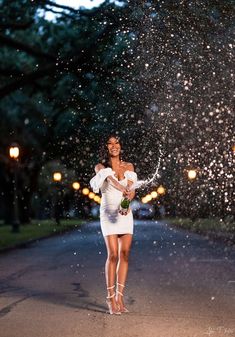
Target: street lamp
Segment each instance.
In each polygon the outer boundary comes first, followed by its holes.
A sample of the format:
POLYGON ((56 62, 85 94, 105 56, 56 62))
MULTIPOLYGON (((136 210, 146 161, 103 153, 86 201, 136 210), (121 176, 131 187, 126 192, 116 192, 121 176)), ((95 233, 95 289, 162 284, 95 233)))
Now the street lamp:
POLYGON ((152 198, 157 198, 158 194, 156 191, 152 191, 151 194, 152 198))
POLYGON ((73 182, 72 186, 75 191, 78 191, 80 188, 80 183, 78 182, 73 182))
POLYGON ((13 144, 10 148, 9 150, 9 154, 12 159, 18 160, 19 156, 19 147, 17 145, 13 144))
POLYGON ((79 198, 79 194, 78 192, 80 188, 80 183, 76 181, 72 183, 72 185, 74 192, 73 196, 74 198, 74 211, 75 217, 79 212, 78 208, 79 202, 78 203, 79 198))
POLYGON ((187 173, 188 175, 188 179, 192 181, 193 180, 195 179, 197 175, 197 171, 194 169, 190 169, 190 171, 189 169, 187 173))
POLYGON ((17 189, 18 179, 18 164, 19 156, 20 152, 19 147, 17 144, 13 143, 9 149, 9 155, 12 160, 13 166, 14 175, 13 184, 14 195, 13 200, 13 215, 12 228, 12 232, 17 233, 20 231, 19 211, 18 204, 18 193, 17 189))
POLYGON ((153 197, 152 198, 151 194, 147 194, 145 197, 145 198, 147 202, 151 201, 153 197))
POLYGON ((100 204, 101 200, 101 198, 97 195, 95 195, 94 200, 96 202, 100 204))
POLYGON ((166 191, 166 190, 161 184, 157 189, 157 193, 160 195, 164 195, 166 191))
POLYGON ((90 199, 94 199, 95 195, 95 193, 91 192, 89 192, 88 196, 90 199))
POLYGON ((144 204, 148 202, 146 198, 147 197, 143 197, 141 200, 143 204, 144 202, 144 204))
POLYGON ((90 192, 88 188, 83 188, 82 193, 84 195, 88 195, 90 192))
POLYGON ((56 182, 60 182, 62 179, 62 174, 59 172, 54 172, 53 175, 53 180, 56 182))
POLYGON ((54 215, 57 226, 58 225, 60 224, 60 218, 62 205, 61 204, 61 193, 62 195, 61 188, 61 184, 62 176, 61 172, 57 171, 53 173, 53 180, 55 183, 55 188, 54 205, 54 215))

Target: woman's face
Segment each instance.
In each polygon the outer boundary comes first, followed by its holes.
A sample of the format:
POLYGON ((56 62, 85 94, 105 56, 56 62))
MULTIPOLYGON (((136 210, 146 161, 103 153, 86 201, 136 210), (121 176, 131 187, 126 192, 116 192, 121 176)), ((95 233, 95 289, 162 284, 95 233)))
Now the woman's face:
POLYGON ((114 137, 110 137, 107 143, 108 151, 108 152, 111 157, 115 157, 120 155, 121 147, 121 146, 118 139, 114 137))

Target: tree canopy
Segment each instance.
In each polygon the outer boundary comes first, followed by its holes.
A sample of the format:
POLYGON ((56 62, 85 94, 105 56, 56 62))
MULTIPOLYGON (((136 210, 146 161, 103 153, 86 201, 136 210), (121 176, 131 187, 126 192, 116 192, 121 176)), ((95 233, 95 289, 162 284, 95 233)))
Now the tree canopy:
POLYGON ((21 145, 23 162, 30 172, 29 190, 37 189, 37 176, 47 162, 58 159, 69 168, 75 170, 78 178, 87 183, 93 173, 93 165, 97 163, 100 144, 109 133, 117 132, 123 140, 126 158, 134 163, 139 176, 145 178, 154 174, 158 159, 162 155, 158 181, 166 185, 181 207, 187 191, 193 187, 184 184, 184 168, 195 167, 199 169, 202 181, 198 186, 196 208, 207 200, 215 211, 222 202, 225 212, 232 213, 231 202, 234 189, 232 174, 234 167, 234 155, 231 149, 235 142, 233 102, 234 82, 233 66, 234 58, 234 1, 207 0, 125 1, 115 3, 107 0, 100 6, 90 10, 58 5, 54 1, 2 0, 0 10, 0 84, 0 119, 2 166, 7 155, 7 146, 15 140, 21 145), (45 11, 50 11, 56 15, 54 20, 48 21, 45 17, 45 11))

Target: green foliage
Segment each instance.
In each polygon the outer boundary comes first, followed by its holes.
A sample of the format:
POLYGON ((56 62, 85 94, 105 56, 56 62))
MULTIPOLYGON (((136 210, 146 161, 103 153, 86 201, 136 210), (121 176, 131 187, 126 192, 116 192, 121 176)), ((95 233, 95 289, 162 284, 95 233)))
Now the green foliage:
POLYGON ((47 21, 43 16, 43 11, 57 9, 50 6, 48 1, 25 1, 22 7, 19 1, 3 1, 0 14, 1 18, 0 24, 3 47, 0 51, 0 57, 4 66, 0 71, 1 82, 0 95, 2 99, 0 106, 0 117, 4 116, 7 127, 1 128, 5 139, 3 146, 10 142, 9 133, 24 147, 30 151, 32 160, 36 156, 38 165, 42 165, 45 161, 55 158, 61 158, 64 151, 68 155, 63 159, 68 163, 68 158, 74 155, 74 142, 77 138, 77 155, 90 140, 79 136, 85 132, 89 134, 89 130, 103 124, 102 119, 96 123, 99 116, 113 115, 114 109, 105 104, 113 100, 112 96, 115 92, 117 78, 113 74, 108 80, 108 73, 120 66, 119 56, 126 47, 117 36, 117 31, 121 23, 117 20, 123 16, 124 7, 118 7, 107 2, 98 9, 77 11, 73 10, 64 10, 60 16, 54 21, 47 21), (107 87, 111 89, 107 98, 107 87))
MULTIPOLYGON (((6 155, 7 146, 15 140, 21 145, 21 163, 30 182, 29 187, 30 194, 37 190, 38 176, 44 166, 52 160, 58 160, 69 169, 74 170, 78 178, 87 183, 93 172, 93 166, 97 163, 100 141, 106 134, 118 131, 128 151, 126 158, 135 164, 138 173, 148 176, 154 172, 159 156, 159 148, 164 142, 165 155, 162 172, 162 182, 167 184, 174 203, 184 209, 184 198, 190 187, 179 180, 185 167, 194 164, 208 168, 214 154, 213 149, 217 146, 216 159, 219 165, 224 165, 229 175, 231 157, 223 152, 226 146, 230 147, 234 138, 232 129, 233 115, 228 110, 232 102, 233 89, 230 71, 232 64, 230 45, 234 42, 233 30, 234 4, 233 0, 157 1, 139 2, 135 0, 123 1, 121 6, 107 0, 99 8, 75 10, 66 6, 61 8, 54 1, 2 0, 0 10, 0 83, 0 110, 1 154, 6 155), (54 21, 45 20, 44 12, 54 12, 63 9, 54 21), (207 116, 219 104, 220 112, 215 111, 213 118, 207 116), (202 147, 207 143, 208 133, 211 141, 207 148, 202 147), (189 85, 189 89, 185 89, 185 80, 189 85)), ((197 192, 197 207, 205 208, 203 200, 211 200, 209 186, 216 190, 210 212, 218 210, 227 191, 220 192, 220 185, 227 186, 225 180, 217 183, 218 169, 212 179, 202 187, 203 197, 197 192)), ((3 169, 7 173, 10 169, 2 163, 3 169)))
POLYGON ((213 218, 204 218, 206 219, 198 218, 199 219, 193 221, 192 219, 188 218, 181 218, 178 217, 169 219, 171 223, 176 225, 183 229, 192 230, 192 231, 205 234, 211 232, 234 234, 235 232, 235 226, 234 219, 230 217, 228 217, 224 220, 217 217, 213 218))
POLYGON ((9 225, 0 226, 0 250, 4 250, 4 249, 18 246, 24 243, 27 243, 34 240, 49 236, 55 234, 59 234, 70 230, 74 230, 78 228, 82 225, 83 221, 81 220, 63 220, 59 226, 54 223, 50 220, 35 220, 29 225, 22 225, 20 228, 20 233, 11 233, 11 226, 9 225))

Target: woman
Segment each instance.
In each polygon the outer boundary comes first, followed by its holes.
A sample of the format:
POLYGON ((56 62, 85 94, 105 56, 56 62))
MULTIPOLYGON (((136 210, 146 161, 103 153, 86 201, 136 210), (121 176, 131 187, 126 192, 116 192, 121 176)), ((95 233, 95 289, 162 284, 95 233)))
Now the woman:
POLYGON ((96 194, 101 189, 102 196, 100 210, 100 218, 102 234, 103 234, 107 250, 107 258, 105 266, 105 272, 108 294, 106 302, 108 305, 110 314, 120 314, 128 311, 123 302, 123 293, 126 281, 128 269, 128 258, 132 240, 133 232, 133 217, 131 209, 129 207, 127 214, 123 215, 119 210, 121 201, 124 196, 132 200, 136 192, 130 190, 131 185, 137 181, 137 176, 131 163, 122 161, 120 157, 121 148, 120 139, 116 136, 110 136, 107 141, 106 145, 107 161, 102 164, 100 163, 95 166, 96 176, 91 179, 90 184, 96 194), (115 279, 116 281, 116 294, 115 291, 115 279))

